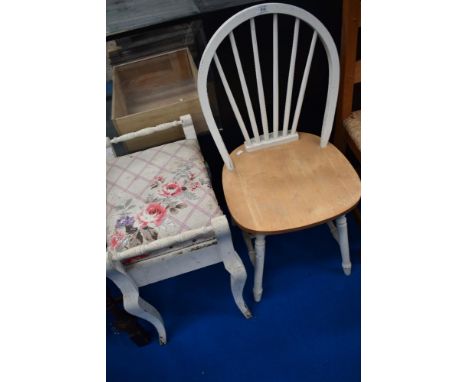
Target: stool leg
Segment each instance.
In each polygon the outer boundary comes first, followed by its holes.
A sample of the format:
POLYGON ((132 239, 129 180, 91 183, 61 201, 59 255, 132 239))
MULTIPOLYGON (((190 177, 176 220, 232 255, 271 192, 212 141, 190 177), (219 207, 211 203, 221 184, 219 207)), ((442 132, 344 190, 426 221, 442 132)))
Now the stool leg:
POLYGON ((149 321, 156 329, 159 336, 159 341, 161 345, 166 344, 167 340, 163 319, 157 310, 139 296, 139 291, 138 287, 134 281, 126 272, 123 266, 119 262, 115 262, 107 270, 107 277, 113 281, 122 292, 124 309, 129 313, 133 315, 149 321))
POLYGON ((218 241, 217 246, 220 258, 223 262, 225 268, 229 273, 231 277, 231 290, 236 304, 242 313, 246 318, 250 318, 252 315, 243 298, 243 289, 246 281, 247 275, 244 265, 239 256, 234 249, 228 223, 225 216, 220 216, 212 219, 211 223, 214 229, 216 237, 218 241))
POLYGON ((230 274, 231 278, 230 282, 231 284, 231 291, 237 306, 244 316, 246 318, 251 318, 252 315, 243 298, 243 291, 247 278, 247 274, 244 266, 240 258, 236 252, 232 251, 229 255, 225 255, 224 265, 226 270, 230 274))

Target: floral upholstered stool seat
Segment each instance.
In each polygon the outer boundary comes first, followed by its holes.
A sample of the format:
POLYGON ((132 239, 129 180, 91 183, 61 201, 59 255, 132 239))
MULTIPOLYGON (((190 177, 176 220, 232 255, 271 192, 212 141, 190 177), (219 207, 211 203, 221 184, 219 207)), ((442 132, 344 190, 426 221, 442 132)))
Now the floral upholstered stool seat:
MULTIPOLYGON (((111 251, 117 252, 190 230, 211 225, 211 219, 222 214, 211 186, 205 163, 196 140, 182 140, 121 157, 117 157, 107 161, 107 244, 111 251)), ((126 265, 141 260, 146 256, 140 256, 124 260, 126 265)))
POLYGON ((108 141, 106 218, 107 276, 122 290, 124 307, 128 312, 152 323, 158 332, 160 343, 166 343, 166 334, 162 317, 155 308, 139 296, 139 287, 217 263, 222 262, 230 276, 231 290, 236 304, 247 319, 251 316, 242 295, 247 275, 243 264, 233 246, 228 223, 218 205, 197 140, 191 117, 187 115, 176 121, 130 133, 108 141), (112 144, 182 126, 186 139, 116 158, 112 144))

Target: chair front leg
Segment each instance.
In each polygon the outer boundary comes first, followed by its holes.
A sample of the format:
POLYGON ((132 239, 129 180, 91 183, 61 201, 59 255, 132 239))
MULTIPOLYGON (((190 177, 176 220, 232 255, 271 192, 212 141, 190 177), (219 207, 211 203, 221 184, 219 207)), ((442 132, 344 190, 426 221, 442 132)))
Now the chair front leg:
POLYGON ((253 292, 255 302, 260 302, 262 295, 263 290, 262 285, 264 265, 265 251, 265 234, 255 234, 255 256, 256 254, 255 266, 254 285, 253 292))
POLYGON ((338 240, 340 248, 342 259, 342 267, 345 275, 350 276, 351 272, 352 265, 350 260, 349 245, 347 227, 347 223, 346 216, 342 215, 336 219, 337 224, 338 236, 338 240))
POLYGON ((107 277, 113 281, 121 291, 123 295, 123 302, 124 308, 127 312, 150 322, 155 327, 159 337, 159 343, 162 345, 166 344, 167 338, 163 320, 159 312, 155 308, 140 297, 138 287, 132 278, 128 275, 120 262, 115 262, 107 261, 107 277))

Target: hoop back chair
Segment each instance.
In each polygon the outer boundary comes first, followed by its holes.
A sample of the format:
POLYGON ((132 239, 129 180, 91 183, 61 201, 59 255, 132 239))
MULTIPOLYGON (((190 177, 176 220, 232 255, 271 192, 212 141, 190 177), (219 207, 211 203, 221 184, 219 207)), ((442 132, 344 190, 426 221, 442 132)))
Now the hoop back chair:
POLYGON ((255 267, 254 298, 258 302, 261 298, 266 235, 288 232, 324 223, 328 224, 341 249, 342 264, 345 274, 350 274, 351 267, 345 214, 360 200, 360 181, 355 171, 343 155, 332 145, 328 143, 332 129, 337 99, 339 82, 339 62, 337 50, 329 32, 317 18, 300 8, 291 5, 276 3, 268 3, 253 6, 238 13, 226 21, 212 37, 206 47, 199 66, 198 89, 201 106, 210 131, 225 164, 223 171, 223 187, 227 203, 233 219, 243 231, 251 260, 255 267), (298 133, 297 130, 315 47, 319 39, 325 48, 329 68, 328 91, 320 137, 307 133, 298 133), (214 120, 207 94, 207 76, 213 59, 245 142, 229 154, 214 120), (273 113, 271 126, 266 110, 261 67, 257 41, 255 16, 272 14, 273 48, 273 113), (282 126, 279 118, 278 43, 278 14, 295 17, 292 46, 282 126), (262 135, 258 127, 234 34, 235 28, 248 21, 250 25, 251 39, 261 120, 262 135), (229 38, 242 90, 250 124, 250 133, 241 114, 216 51, 225 38, 229 38), (291 119, 291 106, 295 72, 301 70, 295 68, 300 26, 301 22, 312 28, 313 33, 294 111, 291 119), (255 237, 255 249, 250 238, 255 237), (337 226, 332 222, 337 218, 337 226))

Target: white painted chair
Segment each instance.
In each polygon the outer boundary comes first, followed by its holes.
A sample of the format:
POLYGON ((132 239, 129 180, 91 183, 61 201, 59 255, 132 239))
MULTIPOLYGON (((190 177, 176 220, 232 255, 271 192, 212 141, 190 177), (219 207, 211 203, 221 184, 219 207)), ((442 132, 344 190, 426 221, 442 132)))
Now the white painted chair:
MULTIPOLYGON (((275 3, 268 3, 253 6, 238 13, 226 21, 211 38, 201 59, 198 77, 198 91, 202 109, 212 135, 225 164, 223 171, 223 186, 227 203, 233 219, 243 231, 251 260, 255 267, 254 298, 258 302, 261 298, 266 235, 283 233, 327 223, 341 250, 342 267, 346 275, 351 274, 351 266, 345 214, 360 200, 360 180, 353 168, 342 154, 332 145, 328 143, 332 128, 337 99, 339 80, 339 61, 337 51, 331 35, 317 18, 300 8, 290 5, 275 3), (300 115, 314 51, 318 39, 322 42, 326 52, 329 69, 328 93, 320 137, 310 134, 297 132, 300 115), (207 76, 213 59, 245 142, 229 154, 214 120, 207 94, 207 76), (255 16, 272 15, 273 73, 273 111, 270 125, 266 109, 261 66, 257 43, 255 16), (282 127, 280 130, 278 68, 278 14, 291 16, 295 18, 292 46, 281 54, 291 54, 282 127), (249 21, 256 79, 256 88, 259 99, 262 133, 259 131, 234 34, 235 28, 249 21), (229 38, 250 124, 250 132, 241 114, 216 51, 225 38, 229 38), (295 69, 299 31, 301 23, 314 30, 304 68, 295 69), (295 72, 303 73, 292 121, 290 121, 292 94, 295 72), (252 234, 255 238, 255 249, 251 241, 252 234)), ((269 62, 269 58, 262 57, 262 61, 269 62)))
POLYGON ((107 141, 107 275, 122 291, 125 311, 150 322, 157 330, 161 344, 166 343, 166 333, 162 317, 156 309, 140 297, 138 288, 153 283, 210 265, 222 262, 231 278, 231 289, 236 304, 246 318, 250 318, 251 314, 244 301, 242 294, 246 279, 245 267, 233 247, 229 226, 226 218, 219 209, 198 144, 191 117, 187 114, 176 121, 140 130, 107 141), (112 145, 172 128, 183 128, 185 139, 124 156, 116 157, 112 145))

